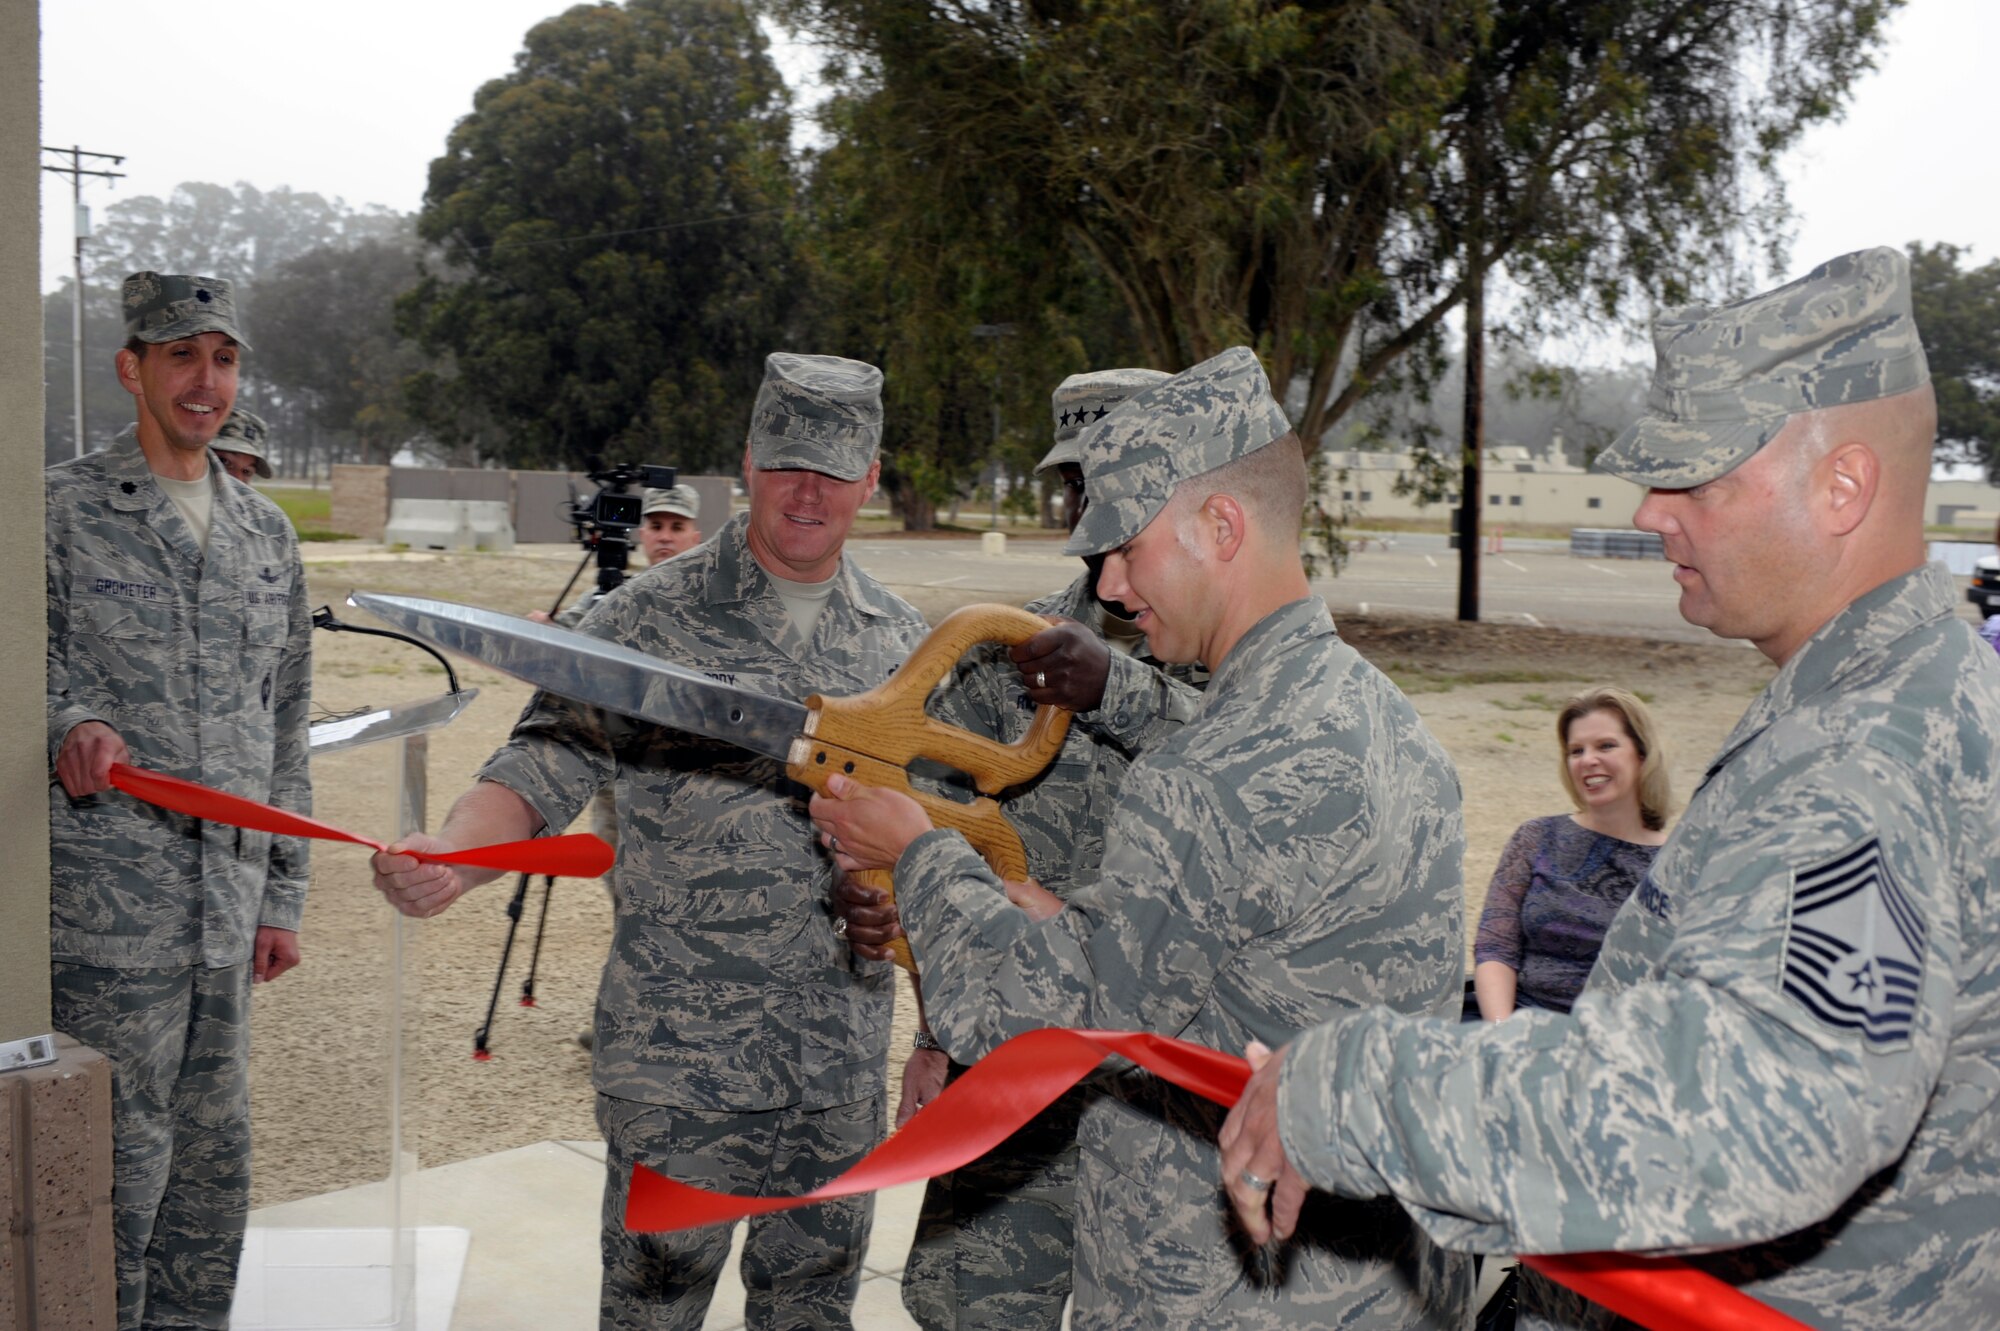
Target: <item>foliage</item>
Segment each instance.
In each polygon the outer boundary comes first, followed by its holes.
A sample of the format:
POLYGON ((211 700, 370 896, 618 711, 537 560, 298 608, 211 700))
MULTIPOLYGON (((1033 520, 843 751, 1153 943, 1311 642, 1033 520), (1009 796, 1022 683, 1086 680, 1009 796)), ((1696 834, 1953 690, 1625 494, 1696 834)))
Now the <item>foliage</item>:
POLYGON ((885 368, 884 483, 910 530, 930 529, 938 508, 966 498, 998 462, 1011 483, 1008 500, 1041 508, 1031 470, 1049 444, 1048 393, 1067 373, 1138 361, 1116 300, 1055 224, 1017 208, 1006 192, 913 188, 907 162, 926 130, 888 90, 833 97, 820 115, 834 142, 814 160, 800 215, 799 240, 811 297, 799 316, 813 346, 868 360, 885 368))
POLYGON ((1749 188, 1804 126, 1832 114, 1872 48, 1891 0, 1342 0, 1306 5, 1263 0, 1080 0, 979 5, 960 0, 775 0, 779 12, 831 47, 897 108, 907 132, 898 154, 937 197, 1007 195, 1025 211, 1058 221, 1121 295, 1149 362, 1172 370, 1244 340, 1256 346, 1277 383, 1290 385, 1300 434, 1314 445, 1396 361, 1435 335, 1473 281, 1498 264, 1546 298, 1611 316, 1635 290, 1673 298, 1729 260, 1745 227, 1772 219, 1782 198, 1749 188))
MULTIPOLYGON (((345 436, 326 436, 319 451, 310 446, 324 428, 339 431, 341 424, 314 419, 309 403, 291 386, 280 386, 266 372, 267 365, 311 352, 288 344, 292 333, 265 319, 264 283, 309 253, 334 254, 351 247, 393 243, 408 235, 408 220, 381 208, 351 209, 343 200, 286 188, 264 190, 241 181, 233 187, 186 181, 164 197, 138 196, 110 204, 85 250, 85 405, 88 449, 102 448, 134 419, 134 407, 111 370, 114 353, 124 341, 120 287, 125 274, 145 270, 202 274, 232 280, 252 350, 245 362, 244 404, 271 420, 277 464, 293 472, 310 465, 314 451, 329 459, 341 451, 345 436)), ((45 453, 50 461, 74 455, 72 375, 71 282, 66 281, 44 301, 45 453)), ((328 323, 300 326, 297 334, 312 342, 330 342, 328 323)), ((330 303, 343 295, 337 283, 319 294, 330 303)))
POLYGON ((740 457, 747 409, 792 297, 793 272, 781 216, 792 200, 786 94, 756 23, 735 0, 631 0, 623 6, 578 6, 531 29, 512 73, 483 85, 432 167, 418 233, 440 252, 398 310, 402 328, 446 363, 412 383, 410 410, 449 443, 475 436, 487 454, 515 464, 574 465, 591 456, 678 464, 689 471, 732 469, 740 457))
POLYGON ((258 349, 254 363, 259 376, 293 400, 315 426, 352 437, 364 462, 386 463, 413 430, 404 408, 403 381, 425 368, 420 351, 400 339, 393 325, 394 302, 417 281, 417 244, 407 223, 399 233, 350 245, 326 245, 284 261, 257 282, 258 349))
POLYGON ((1960 266, 1967 250, 1954 244, 1910 244, 1915 318, 1930 366, 1939 409, 1940 458, 1983 465, 1990 480, 2000 483, 2000 259, 1975 268, 1960 266))

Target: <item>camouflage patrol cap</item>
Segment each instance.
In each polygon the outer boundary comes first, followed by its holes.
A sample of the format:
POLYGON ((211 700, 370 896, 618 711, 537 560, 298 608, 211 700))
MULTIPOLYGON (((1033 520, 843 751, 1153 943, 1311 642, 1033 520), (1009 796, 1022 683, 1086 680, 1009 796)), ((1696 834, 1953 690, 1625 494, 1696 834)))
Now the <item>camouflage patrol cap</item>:
POLYGON ((150 344, 171 342, 209 332, 222 332, 247 350, 249 346, 239 330, 231 283, 220 279, 143 271, 125 277, 122 290, 125 336, 150 344))
POLYGON ((237 406, 218 431, 210 446, 215 450, 241 453, 256 459, 254 470, 258 476, 269 480, 273 475, 265 450, 269 433, 269 426, 259 415, 237 406))
POLYGON ((768 355, 749 430, 752 465, 759 470, 799 469, 820 472, 847 482, 863 477, 877 455, 882 435, 881 370, 870 364, 833 356, 776 352, 768 355))
POLYGON ((648 489, 644 491, 642 517, 657 512, 662 512, 679 515, 698 522, 700 515, 700 495, 691 485, 680 484, 668 489, 648 489))
POLYGON ((1219 468, 1289 435, 1291 427, 1253 351, 1240 345, 1141 391, 1086 428, 1078 439, 1090 502, 1064 549, 1070 555, 1089 555, 1111 550, 1136 536, 1161 511, 1181 482, 1219 468))
POLYGON ((1727 305, 1681 307, 1655 320, 1657 362, 1645 414, 1596 459, 1596 468, 1653 489, 1689 489, 1725 475, 1770 442, 1793 414, 1891 396, 1919 388, 1931 377, 1914 322, 1907 258, 1894 248, 1880 247, 1836 257, 1786 286, 1727 305))
POLYGON ((1051 402, 1054 421, 1054 445, 1035 467, 1037 474, 1065 463, 1080 463, 1081 455, 1077 440, 1086 426, 1106 417, 1112 408, 1139 392, 1170 377, 1164 372, 1147 369, 1125 368, 1082 373, 1068 376, 1052 393, 1051 402))

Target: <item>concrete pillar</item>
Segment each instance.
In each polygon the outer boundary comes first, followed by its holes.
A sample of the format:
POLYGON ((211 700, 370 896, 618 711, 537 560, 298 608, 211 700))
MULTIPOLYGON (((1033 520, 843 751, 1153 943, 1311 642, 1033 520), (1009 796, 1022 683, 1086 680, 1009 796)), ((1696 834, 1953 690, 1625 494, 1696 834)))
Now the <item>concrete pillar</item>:
MULTIPOLYGON (((0 634, 0 715, 31 723, 12 726, 0 748, 0 905, 0 1043, 47 1034, 49 1027, 47 758, 40 718, 46 716, 46 637, 42 505, 42 357, 17 355, 0 359, 0 419, 10 423, 0 447, 0 493, 8 496, 5 521, 0 521, 0 606, 5 606, 6 631, 0 634)), ((39 347, 42 326, 39 289, 40 95, 38 9, 35 0, 0 0, 0 323, 17 346, 39 347)))
MULTIPOLYGON (((9 497, 0 531, 0 605, 6 606, 7 628, 0 636, 0 714, 16 720, 0 747, 0 971, 0 1055, 39 1056, 50 1043, 48 776, 45 738, 46 640, 42 505, 42 371, 40 355, 0 358, 0 419, 11 423, 0 443, 0 493, 9 497)), ((55 1060, 0 1073, 0 1327, 34 1331, 111 1331, 116 1322, 111 1196, 111 1075, 106 1058, 63 1037, 54 1039, 55 1060)), ((37 0, 0 0, 0 324, 16 347, 38 346, 41 336, 39 261, 40 213, 39 25, 37 0)))

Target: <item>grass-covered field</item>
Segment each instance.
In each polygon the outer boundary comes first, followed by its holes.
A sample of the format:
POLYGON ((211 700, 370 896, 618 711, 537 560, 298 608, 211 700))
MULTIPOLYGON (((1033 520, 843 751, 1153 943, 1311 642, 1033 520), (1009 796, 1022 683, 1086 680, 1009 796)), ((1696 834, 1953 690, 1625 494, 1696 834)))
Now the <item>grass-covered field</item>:
POLYGON ((258 486, 260 492, 277 504, 292 522, 299 539, 317 541, 354 539, 351 534, 333 531, 330 527, 331 489, 294 486, 258 486))

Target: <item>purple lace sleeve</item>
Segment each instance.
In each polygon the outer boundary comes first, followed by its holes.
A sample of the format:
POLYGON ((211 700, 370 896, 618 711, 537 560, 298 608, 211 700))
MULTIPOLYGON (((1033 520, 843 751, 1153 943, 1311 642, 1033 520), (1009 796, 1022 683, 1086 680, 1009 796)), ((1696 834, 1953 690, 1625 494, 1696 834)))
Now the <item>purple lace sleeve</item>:
POLYGON ((1474 945, 1474 962, 1499 961, 1516 970, 1520 970, 1523 954, 1523 938, 1520 919, 1521 902, 1530 882, 1536 849, 1541 839, 1541 819, 1524 824, 1511 836, 1490 882, 1474 945))

